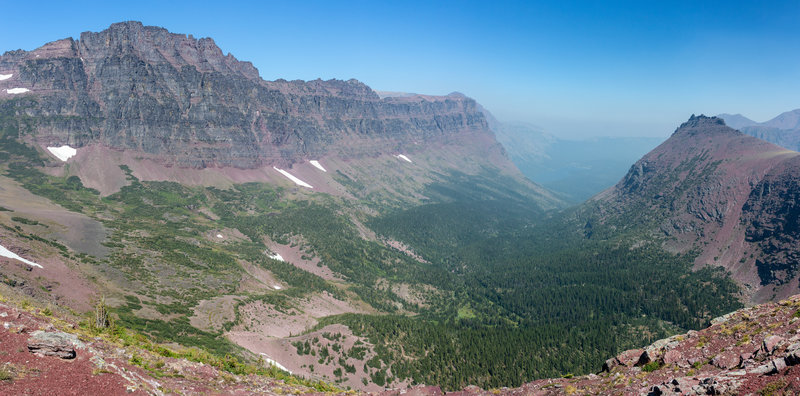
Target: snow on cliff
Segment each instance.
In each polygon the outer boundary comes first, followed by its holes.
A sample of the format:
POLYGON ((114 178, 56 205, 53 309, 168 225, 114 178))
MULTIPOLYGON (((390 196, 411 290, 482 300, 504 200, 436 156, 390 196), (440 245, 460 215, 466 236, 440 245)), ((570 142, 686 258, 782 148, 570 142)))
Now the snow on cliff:
POLYGON ((288 172, 284 170, 275 167, 272 168, 279 172, 292 181, 296 184, 300 186, 309 188, 313 188, 312 186, 296 177, 292 175, 288 172))
POLYGON ((26 88, 13 88, 9 89, 5 89, 8 94, 19 94, 29 92, 30 90, 26 88))
POLYGON ((47 147, 48 150, 55 156, 62 161, 66 161, 70 158, 77 154, 77 150, 67 145, 59 147, 47 147))
POLYGON ((325 168, 316 160, 311 160, 310 163, 315 167, 324 172, 327 172, 325 168))

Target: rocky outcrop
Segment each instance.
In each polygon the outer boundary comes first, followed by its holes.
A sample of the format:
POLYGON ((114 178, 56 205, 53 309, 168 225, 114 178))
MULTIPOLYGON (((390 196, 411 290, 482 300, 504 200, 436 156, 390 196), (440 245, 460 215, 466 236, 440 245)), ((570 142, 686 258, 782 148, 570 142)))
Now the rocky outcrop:
POLYGON ((491 135, 486 120, 473 100, 459 94, 440 97, 418 95, 381 98, 367 86, 357 81, 263 81, 253 65, 223 54, 211 38, 199 39, 134 22, 116 23, 104 31, 82 33, 79 40, 66 39, 53 42, 33 51, 10 51, 0 57, 0 73, 13 75, 0 83, 0 88, 22 87, 30 89, 29 93, 17 96, 0 89, 0 99, 34 97, 22 111, 39 119, 35 140, 46 146, 67 144, 79 147, 97 143, 114 149, 133 150, 166 164, 190 167, 231 166, 246 168, 277 164, 282 165, 328 155, 349 158, 415 149, 423 145, 459 141, 475 134, 491 135))
POLYGON ((75 335, 57 331, 46 332, 44 331, 34 331, 27 343, 27 347, 30 352, 42 356, 53 356, 65 359, 74 359, 76 355, 75 347, 83 347, 83 343, 79 341, 75 335))

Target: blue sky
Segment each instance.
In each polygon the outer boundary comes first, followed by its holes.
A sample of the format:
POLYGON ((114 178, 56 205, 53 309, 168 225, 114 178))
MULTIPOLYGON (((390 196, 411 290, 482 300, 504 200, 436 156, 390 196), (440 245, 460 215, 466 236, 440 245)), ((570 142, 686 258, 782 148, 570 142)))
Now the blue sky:
POLYGON ((55 39, 79 36, 82 31, 100 31, 115 21, 132 20, 164 27, 173 32, 214 38, 223 51, 254 63, 264 79, 357 79, 378 90, 442 94, 458 90, 477 100, 502 120, 531 122, 558 136, 666 136, 692 114, 740 113, 762 122, 784 111, 800 108, 800 2, 600 1, 371 1, 201 2, 157 1, 111 2, 3 2, 0 29, 0 52, 19 48, 30 50, 55 39))

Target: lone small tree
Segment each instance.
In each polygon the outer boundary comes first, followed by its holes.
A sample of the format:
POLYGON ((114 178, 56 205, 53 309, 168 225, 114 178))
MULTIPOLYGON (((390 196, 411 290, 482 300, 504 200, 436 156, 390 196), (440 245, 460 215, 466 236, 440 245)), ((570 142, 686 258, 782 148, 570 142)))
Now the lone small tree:
POLYGON ((101 329, 107 328, 109 325, 108 314, 106 308, 104 295, 96 306, 95 309, 95 327, 101 329))

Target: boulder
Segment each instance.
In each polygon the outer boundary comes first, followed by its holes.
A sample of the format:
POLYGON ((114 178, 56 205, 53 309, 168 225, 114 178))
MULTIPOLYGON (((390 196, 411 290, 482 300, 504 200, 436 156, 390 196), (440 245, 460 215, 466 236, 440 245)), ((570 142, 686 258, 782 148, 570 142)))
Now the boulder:
POLYGON ((713 358, 711 362, 714 366, 724 370, 732 369, 738 366, 741 362, 741 357, 737 354, 731 351, 727 351, 720 354, 713 358))
POLYGON ((602 367, 602 372, 609 372, 619 365, 619 363, 616 358, 608 358, 604 363, 602 367))
POLYGON ((748 371, 748 373, 752 373, 762 375, 770 375, 779 373, 787 368, 787 365, 784 358, 778 358, 773 360, 754 369, 748 371))
POLYGON ((634 365, 639 362, 641 357, 644 352, 642 349, 631 349, 633 350, 628 350, 621 353, 616 357, 617 361, 621 364, 629 367, 634 365))
POLYGON ((777 358, 779 359, 774 359, 771 363, 772 369, 773 367, 772 373, 779 373, 783 371, 787 368, 787 365, 784 358, 777 358))
POLYGON ((786 351, 785 362, 786 364, 791 366, 795 365, 800 364, 800 343, 793 343, 788 347, 786 351))
POLYGON ((29 352, 42 356, 55 356, 64 359, 72 359, 76 357, 76 346, 82 347, 83 345, 75 335, 62 332, 53 332, 35 331, 29 339, 27 345, 29 352))
POLYGON ((768 337, 764 340, 762 344, 762 348, 765 353, 769 354, 773 353, 780 343, 784 341, 782 337, 773 335, 773 336, 768 337))
POLYGON ((646 349, 640 356, 635 366, 642 366, 654 361, 658 359, 660 355, 656 349, 646 349))
POLYGON ((677 350, 673 349, 666 352, 663 357, 663 361, 665 365, 667 365, 679 362, 682 358, 682 354, 677 350))
POLYGON ((672 386, 672 391, 678 393, 684 394, 691 391, 693 387, 699 384, 699 382, 697 379, 685 377, 675 378, 668 382, 667 384, 672 386))

